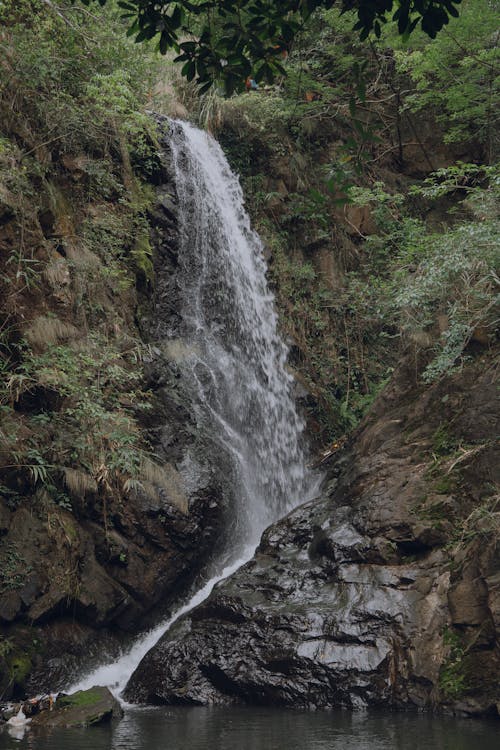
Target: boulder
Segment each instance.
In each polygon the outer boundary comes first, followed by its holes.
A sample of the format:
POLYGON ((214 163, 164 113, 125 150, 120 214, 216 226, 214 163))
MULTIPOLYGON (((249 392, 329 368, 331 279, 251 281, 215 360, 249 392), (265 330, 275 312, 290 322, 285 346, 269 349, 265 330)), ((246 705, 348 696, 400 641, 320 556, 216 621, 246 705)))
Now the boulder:
POLYGON ((31 727, 62 727, 69 728, 94 726, 121 718, 123 714, 122 708, 107 687, 93 687, 90 689, 59 697, 54 705, 53 710, 44 710, 34 716, 31 721, 31 727))
POLYGON ((443 651, 442 632, 446 624, 446 598, 449 582, 440 553, 428 552, 418 567, 399 559, 390 560, 390 548, 385 561, 377 544, 353 525, 349 506, 333 507, 329 497, 304 505, 266 531, 254 559, 217 588, 209 599, 183 620, 144 658, 126 689, 127 700, 152 703, 222 704, 240 702, 308 707, 357 707, 386 703, 400 706, 412 700, 418 704, 428 702, 429 697, 413 690, 413 682, 426 681, 429 687, 438 676, 432 658, 443 651), (416 664, 411 646, 420 640, 427 626, 427 657, 416 664), (419 674, 408 681, 407 677, 417 669, 419 674))
POLYGON ((228 579, 217 585, 208 599, 180 620, 144 658, 130 680, 124 694, 128 701, 161 704, 215 704, 244 703, 309 707, 362 707, 371 706, 431 708, 463 714, 498 714, 500 657, 498 623, 498 527, 490 481, 499 458, 491 444, 497 421, 491 418, 492 372, 486 359, 443 382, 427 387, 413 383, 408 369, 398 372, 342 453, 332 457, 321 497, 304 504, 265 531, 254 558, 228 579), (470 524, 475 513, 485 522, 480 525, 470 524), (442 440, 445 428, 448 432, 445 449, 442 440), (487 458, 490 472, 481 468, 487 458))

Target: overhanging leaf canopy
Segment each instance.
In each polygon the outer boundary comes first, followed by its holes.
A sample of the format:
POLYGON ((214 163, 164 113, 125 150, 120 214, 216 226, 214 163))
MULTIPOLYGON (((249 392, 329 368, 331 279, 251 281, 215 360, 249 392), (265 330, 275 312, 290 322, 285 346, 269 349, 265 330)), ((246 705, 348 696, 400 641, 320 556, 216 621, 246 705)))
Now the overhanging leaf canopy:
MULTIPOLYGON (((350 10, 357 12, 356 28, 363 40, 372 32, 379 37, 382 25, 389 21, 397 23, 399 33, 407 38, 420 22, 423 31, 433 38, 448 23, 450 16, 458 16, 457 6, 462 0, 117 0, 124 16, 131 21, 127 34, 134 36, 136 42, 157 39, 160 51, 164 54, 171 48, 177 51, 176 61, 183 64, 182 73, 189 81, 195 80, 205 92, 215 81, 222 85, 227 93, 242 89, 246 78, 250 76, 257 81, 272 82, 277 74, 285 74, 282 63, 296 35, 310 15, 320 8, 328 9, 339 3, 343 12, 350 10)), ((103 6, 108 0, 80 0, 87 5, 96 2, 103 6)))

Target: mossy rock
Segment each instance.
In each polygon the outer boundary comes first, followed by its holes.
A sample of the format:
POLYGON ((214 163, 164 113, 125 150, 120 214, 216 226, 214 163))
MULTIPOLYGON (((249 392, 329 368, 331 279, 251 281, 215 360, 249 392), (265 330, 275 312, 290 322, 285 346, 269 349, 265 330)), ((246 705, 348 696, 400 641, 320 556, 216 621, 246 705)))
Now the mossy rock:
POLYGON ((30 654, 18 649, 15 649, 6 656, 4 662, 6 669, 4 690, 3 697, 19 698, 25 695, 25 686, 32 669, 32 660, 30 654))
POLYGON ((152 256, 153 252, 150 243, 148 234, 144 233, 137 237, 134 247, 131 252, 132 257, 134 262, 136 275, 141 276, 146 280, 151 282, 154 277, 154 269, 152 261, 152 256))
POLYGON ((79 691, 73 694, 60 697, 56 702, 54 710, 42 712, 33 718, 32 726, 57 727, 89 727, 119 719, 123 714, 121 707, 108 688, 102 687, 94 687, 85 691, 79 691))
POLYGON ((10 675, 13 681, 16 685, 23 686, 32 668, 32 664, 30 656, 25 653, 15 653, 12 657, 8 659, 10 675))
POLYGON ((0 696, 5 700, 22 700, 27 696, 29 680, 35 666, 44 657, 44 645, 39 637, 39 633, 31 626, 16 623, 8 627, 0 628, 0 696))

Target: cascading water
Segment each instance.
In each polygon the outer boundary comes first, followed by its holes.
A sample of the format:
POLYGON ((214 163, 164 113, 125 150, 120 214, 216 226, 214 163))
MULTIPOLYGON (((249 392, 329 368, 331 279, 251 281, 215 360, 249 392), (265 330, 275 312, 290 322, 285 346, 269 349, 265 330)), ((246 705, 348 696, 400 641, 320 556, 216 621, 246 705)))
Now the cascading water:
POLYGON ((277 332, 277 319, 267 282, 260 238, 251 228, 249 218, 244 209, 241 188, 217 142, 206 133, 186 123, 175 122, 173 126, 171 140, 180 216, 183 311, 183 339, 191 353, 185 362, 187 374, 198 394, 199 422, 212 422, 216 439, 232 459, 236 506, 232 511, 239 538, 256 542, 264 527, 285 512, 304 490, 304 458, 301 446, 302 423, 297 414, 291 393, 292 379, 286 370, 287 350, 277 332))
POLYGON ((238 180, 232 172, 219 145, 210 135, 184 122, 174 121, 171 126, 170 145, 174 166, 179 209, 180 253, 179 283, 183 300, 181 341, 175 342, 183 353, 181 368, 185 380, 194 397, 199 428, 209 430, 230 465, 233 504, 228 518, 230 547, 220 551, 219 562, 214 561, 212 578, 170 620, 159 625, 117 661, 100 668, 70 689, 82 689, 97 684, 110 685, 118 695, 138 663, 174 620, 207 597, 215 583, 228 575, 250 557, 263 529, 299 502, 311 497, 316 483, 307 470, 301 440, 303 425, 295 407, 292 395, 293 380, 286 369, 287 349, 277 333, 277 317, 267 283, 261 240, 252 229, 243 205, 243 196, 238 180))

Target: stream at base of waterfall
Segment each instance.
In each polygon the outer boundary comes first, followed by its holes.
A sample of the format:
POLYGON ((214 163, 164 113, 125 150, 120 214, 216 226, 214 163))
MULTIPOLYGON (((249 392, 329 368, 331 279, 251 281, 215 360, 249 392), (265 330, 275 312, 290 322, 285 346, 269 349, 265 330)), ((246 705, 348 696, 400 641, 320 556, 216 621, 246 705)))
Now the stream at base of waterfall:
POLYGON ((276 708, 254 707, 240 708, 189 707, 137 708, 126 710, 124 718, 114 727, 105 726, 84 730, 59 729, 43 734, 29 729, 20 741, 5 731, 0 733, 0 750, 302 750, 477 750, 496 750, 499 745, 496 722, 477 721, 413 713, 324 711, 294 711, 276 708))

